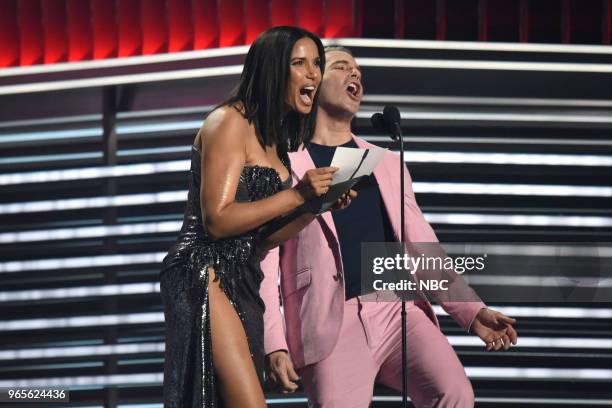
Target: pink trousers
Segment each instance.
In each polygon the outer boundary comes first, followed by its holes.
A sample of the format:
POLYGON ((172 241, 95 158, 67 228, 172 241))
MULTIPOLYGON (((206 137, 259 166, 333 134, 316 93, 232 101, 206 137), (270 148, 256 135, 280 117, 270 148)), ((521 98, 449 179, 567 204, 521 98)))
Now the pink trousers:
MULTIPOLYGON (((402 373, 401 342, 401 304, 364 302, 356 297, 345 302, 343 322, 338 341, 331 355, 317 363, 305 367, 299 371, 309 400, 309 407, 336 408, 367 408, 372 400, 375 381, 401 392, 402 373)), ((410 302, 406 304, 407 314, 407 356, 408 394, 415 407, 474 407, 474 396, 472 386, 456 354, 446 338, 421 309, 410 302)))

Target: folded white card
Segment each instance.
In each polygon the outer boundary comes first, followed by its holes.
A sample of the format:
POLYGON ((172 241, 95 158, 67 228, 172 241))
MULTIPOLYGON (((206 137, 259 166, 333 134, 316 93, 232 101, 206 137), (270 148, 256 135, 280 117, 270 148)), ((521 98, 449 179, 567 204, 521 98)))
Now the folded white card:
POLYGON ((335 150, 330 166, 340 168, 333 176, 332 184, 329 190, 325 195, 306 204, 308 210, 319 214, 329 209, 344 193, 350 189, 364 176, 370 175, 382 159, 387 149, 376 147, 367 149, 338 147, 335 150))
POLYGON ((340 169, 334 174, 332 184, 336 184, 342 182, 352 179, 371 174, 383 157, 386 149, 375 147, 368 149, 349 148, 343 147, 337 147, 334 153, 330 166, 337 167, 340 169))

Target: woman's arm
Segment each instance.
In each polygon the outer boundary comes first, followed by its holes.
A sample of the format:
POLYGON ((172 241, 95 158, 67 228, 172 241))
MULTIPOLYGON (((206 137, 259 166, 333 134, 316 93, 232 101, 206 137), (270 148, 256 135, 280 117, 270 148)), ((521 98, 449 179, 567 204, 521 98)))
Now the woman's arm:
MULTIPOLYGON (((269 227, 272 231, 264 240, 264 249, 269 249, 279 245, 283 242, 293 237, 311 222, 315 219, 316 215, 310 212, 297 212, 289 215, 283 219, 282 218, 278 220, 278 225, 274 225, 274 221, 269 227)), ((335 211, 341 210, 345 208, 350 204, 351 200, 357 197, 357 192, 353 190, 350 190, 341 197, 331 209, 335 211)))
MULTIPOLYGON (((306 213, 301 213, 287 216, 287 218, 291 218, 291 221, 287 222, 285 226, 277 227, 270 225, 270 228, 276 230, 264 238, 264 249, 270 249, 279 245, 285 241, 293 237, 311 222, 315 219, 316 215, 312 213, 308 212, 306 213)), ((280 222, 286 221, 281 219, 280 222)))
POLYGON ((200 195, 202 206, 202 216, 208 232, 215 238, 221 238, 238 235, 254 229, 263 224, 277 217, 291 212, 302 204, 311 196, 321 195, 329 185, 334 171, 329 169, 316 172, 307 182, 293 188, 285 190, 267 198, 253 202, 236 202, 235 197, 239 179, 246 161, 246 139, 254 130, 238 111, 228 107, 223 107, 210 114, 200 132, 202 156, 202 178, 200 195))

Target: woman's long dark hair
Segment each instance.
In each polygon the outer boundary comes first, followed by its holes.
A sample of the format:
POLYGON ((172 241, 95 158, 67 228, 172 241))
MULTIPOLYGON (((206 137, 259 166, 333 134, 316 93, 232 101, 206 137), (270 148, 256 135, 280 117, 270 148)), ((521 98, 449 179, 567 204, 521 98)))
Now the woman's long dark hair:
POLYGON ((263 147, 276 144, 281 151, 296 150, 303 141, 311 139, 315 129, 316 114, 318 103, 318 89, 313 101, 311 112, 305 116, 293 111, 286 112, 287 90, 290 77, 290 65, 291 53, 296 42, 302 38, 311 38, 317 47, 320 59, 321 77, 325 66, 325 53, 321 40, 311 32, 298 27, 278 26, 261 33, 250 47, 248 51, 239 83, 228 99, 221 106, 228 105, 236 107, 239 102, 242 106, 242 113, 249 122, 254 124, 258 140, 263 147))

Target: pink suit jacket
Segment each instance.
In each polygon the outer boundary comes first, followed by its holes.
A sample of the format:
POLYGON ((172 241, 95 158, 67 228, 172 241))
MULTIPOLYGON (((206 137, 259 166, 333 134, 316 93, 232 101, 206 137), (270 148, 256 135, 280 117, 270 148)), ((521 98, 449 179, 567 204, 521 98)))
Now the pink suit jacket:
MULTIPOLYGON (((266 354, 282 349, 288 350, 296 368, 315 363, 329 356, 336 344, 343 317, 345 294, 342 263, 337 234, 331 213, 328 211, 319 216, 299 233, 296 237, 269 251, 260 264, 265 276, 259 293, 267 306, 264 316, 264 346, 266 354), (284 317, 281 313, 278 286, 279 274, 284 317)), ((396 237, 400 237, 400 180, 398 174, 400 156, 388 151, 374 172, 383 201, 396 237)), ((405 235, 407 242, 437 242, 436 236, 416 202, 409 173, 405 168, 405 235)), ((485 306, 482 302, 447 302, 440 305, 467 331, 478 311, 485 306)), ((315 166, 307 150, 301 148, 290 155, 294 184, 303 177, 304 173, 315 166)), ((421 308, 434 323, 439 326, 436 316, 429 302, 417 300, 414 304, 421 308)), ((373 145, 353 135, 354 140, 360 148, 369 148, 373 145)))

